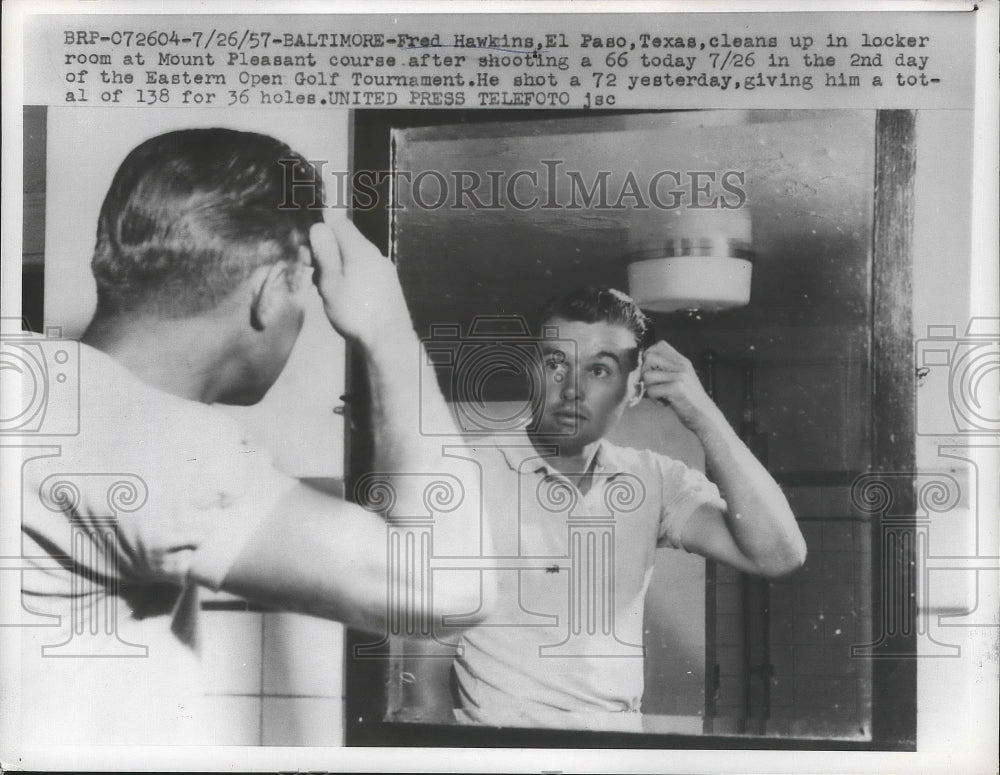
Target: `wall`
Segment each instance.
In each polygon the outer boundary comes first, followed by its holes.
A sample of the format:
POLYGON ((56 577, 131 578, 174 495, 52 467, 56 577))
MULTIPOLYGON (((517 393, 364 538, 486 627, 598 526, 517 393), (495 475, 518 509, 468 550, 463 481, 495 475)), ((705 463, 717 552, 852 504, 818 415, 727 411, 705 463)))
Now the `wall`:
MULTIPOLYGON (((918 640, 918 739, 922 746, 948 752, 987 751, 997 737, 996 628, 998 478, 996 438, 958 433, 949 409, 956 403, 954 376, 962 376, 965 388, 973 376, 986 377, 970 395, 986 402, 980 408, 982 417, 996 418, 1000 383, 995 354, 980 361, 980 367, 963 373, 960 367, 937 365, 917 385, 917 490, 934 481, 957 482, 957 500, 941 512, 927 508, 930 499, 920 497, 917 516, 928 536, 924 554, 918 558, 925 573, 917 593, 922 628, 918 640), (993 559, 978 561, 980 572, 969 569, 984 555, 993 559)), ((973 115, 967 111, 921 111, 917 118, 917 169, 915 187, 913 322, 915 342, 928 339, 929 327, 953 327, 954 336, 933 346, 956 354, 965 344, 995 346, 998 339, 996 233, 974 233, 996 218, 996 197, 981 197, 977 214, 968 205, 974 170, 986 175, 986 186, 995 186, 996 147, 987 138, 973 160, 973 115), (978 315, 988 315, 983 336, 967 336, 975 298, 978 315), (974 273, 970 257, 977 242, 980 252, 974 273)), ((988 130, 979 125, 978 133, 996 131, 996 101, 980 117, 979 122, 994 122, 988 130)), ((915 367, 924 365, 917 355, 915 367)))
MULTIPOLYGON (((691 330, 676 333, 672 341, 697 363, 700 350, 709 346, 717 353, 716 377, 717 399, 733 426, 739 429, 743 406, 740 355, 756 343, 780 339, 780 347, 757 346, 764 355, 754 361, 758 430, 767 436, 766 464, 783 487, 810 549, 805 566, 788 578, 765 583, 769 593, 770 713, 763 730, 772 735, 851 737, 867 735, 870 672, 867 660, 851 659, 850 645, 867 642, 871 594, 869 528, 850 505, 850 482, 865 466, 864 408, 868 405, 863 332, 835 327, 783 329, 765 327, 736 330, 707 318, 691 330)), ((718 733, 751 732, 744 719, 744 579, 740 573, 717 564, 715 594, 716 658, 719 672, 713 732, 718 733)))
POLYGON ((239 605, 225 606, 226 599, 217 596, 206 604, 216 607, 202 614, 202 662, 206 677, 207 709, 218 730, 219 745, 297 745, 330 746, 343 745, 343 655, 344 627, 339 623, 293 614, 240 609, 239 605))
MULTIPOLYGON (((918 638, 918 742, 923 746, 959 751, 965 746, 980 746, 983 734, 995 735, 995 716, 971 723, 954 712, 956 707, 982 707, 981 692, 995 693, 995 682, 985 682, 976 666, 996 657, 984 653, 981 635, 997 627, 984 590, 996 587, 996 572, 961 570, 968 558, 995 553, 996 480, 995 469, 977 465, 966 445, 990 443, 957 433, 950 411, 953 369, 943 365, 917 380, 917 491, 934 481, 954 482, 947 507, 935 512, 923 498, 917 512, 928 540, 919 555, 918 609, 921 620, 918 638)), ((884 623, 870 621, 872 593, 878 593, 883 579, 866 577, 872 562, 869 519, 852 507, 848 483, 829 482, 826 486, 784 486, 810 548, 806 566, 792 578, 771 583, 772 718, 766 727, 770 733, 801 734, 843 733, 845 722, 863 710, 872 696, 861 659, 851 659, 849 646, 877 641, 884 623)), ((932 327, 954 327, 953 341, 935 345, 954 352, 966 342, 996 342, 996 317, 983 337, 969 336, 970 301, 985 285, 995 290, 995 265, 976 275, 969 269, 974 217, 969 205, 970 174, 973 168, 972 113, 964 111, 920 111, 917 115, 913 276, 914 367, 922 366, 917 349, 932 327)), ((774 467, 787 470, 796 457, 801 468, 817 470, 838 462, 846 469, 864 470, 864 463, 842 453, 868 444, 862 435, 835 450, 833 440, 844 433, 832 421, 850 414, 849 404, 867 376, 850 368, 850 360, 822 362, 829 349, 800 342, 785 351, 797 364, 763 368, 759 381, 762 429, 784 438, 784 445, 771 447, 774 467), (788 376, 793 367, 796 382, 813 388, 796 396, 788 376), (819 445, 797 443, 811 436, 825 439, 819 445)), ((735 709, 742 698, 725 682, 738 676, 740 602, 734 573, 721 569, 718 604, 721 617, 733 616, 730 626, 719 625, 719 643, 723 682, 719 708, 735 709)), ((998 394, 994 359, 984 361, 977 396, 994 403, 998 394)), ((731 343, 747 335, 747 331, 716 331, 717 339, 731 343)), ((854 340, 846 350, 863 350, 866 342, 854 340)), ((823 331, 812 332, 815 343, 824 342, 823 331)), ((739 414, 734 404, 729 413, 735 422, 739 414)))
POLYGON ((31 331, 42 332, 45 237, 46 163, 46 107, 26 107, 24 111, 23 202, 22 284, 22 317, 31 331))
POLYGON ((871 589, 868 527, 849 502, 850 481, 868 465, 867 416, 871 401, 868 371, 872 220, 871 182, 874 168, 874 113, 834 113, 821 116, 788 116, 787 123, 734 129, 729 136, 737 150, 728 168, 744 169, 756 254, 750 306, 715 314, 655 316, 658 330, 697 364, 707 348, 715 352, 716 399, 737 429, 744 409, 742 364, 753 363, 757 431, 767 436, 766 464, 786 492, 810 548, 806 565, 791 577, 762 584, 769 598, 766 611, 755 611, 767 633, 770 672, 768 719, 746 723, 746 606, 742 575, 719 565, 715 582, 715 657, 718 673, 710 730, 719 733, 765 732, 770 735, 864 737, 869 733, 870 663, 851 657, 851 644, 868 642, 871 589), (747 135, 759 143, 745 145, 747 135))

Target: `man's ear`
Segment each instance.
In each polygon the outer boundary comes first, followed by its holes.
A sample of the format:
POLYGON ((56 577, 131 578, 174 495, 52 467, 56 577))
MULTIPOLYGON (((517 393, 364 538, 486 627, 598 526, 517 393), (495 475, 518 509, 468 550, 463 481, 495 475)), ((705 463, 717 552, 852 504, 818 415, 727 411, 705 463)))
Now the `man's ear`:
POLYGON ((641 377, 642 369, 641 364, 629 374, 628 381, 628 394, 627 407, 630 408, 638 404, 643 397, 644 393, 644 386, 641 377))
POLYGON ((282 260, 257 267, 251 276, 252 295, 251 299, 250 322, 254 330, 261 331, 269 327, 281 311, 290 293, 288 271, 295 271, 292 266, 282 260))
POLYGON ((305 245, 298 246, 297 259, 290 269, 291 274, 289 278, 293 291, 300 291, 304 287, 310 286, 314 269, 313 260, 313 255, 309 246, 305 245))

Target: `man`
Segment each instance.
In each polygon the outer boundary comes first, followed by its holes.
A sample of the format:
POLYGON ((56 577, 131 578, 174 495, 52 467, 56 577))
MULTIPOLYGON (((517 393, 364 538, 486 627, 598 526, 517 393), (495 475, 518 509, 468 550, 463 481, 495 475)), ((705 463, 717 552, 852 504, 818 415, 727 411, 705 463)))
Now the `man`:
MULTIPOLYGON (((261 399, 282 371, 302 324, 307 294, 318 288, 330 324, 364 354, 370 379, 379 471, 389 472, 395 506, 391 516, 425 514, 423 491, 428 484, 464 473, 416 432, 421 411, 438 424, 452 421, 431 376, 419 392, 420 350, 393 266, 344 219, 323 223, 322 188, 314 168, 282 143, 264 135, 220 129, 177 131, 145 141, 131 152, 117 171, 100 213, 92 265, 98 288, 98 308, 80 343, 80 434, 61 439, 58 455, 29 455, 24 468, 23 555, 35 569, 23 573, 22 599, 34 626, 24 628, 22 728, 26 741, 83 744, 213 743, 212 726, 196 709, 203 691, 197 662, 198 585, 227 591, 274 607, 331 618, 383 635, 389 618, 412 613, 419 621, 481 607, 479 586, 435 584, 433 598, 420 575, 395 577, 411 607, 404 612, 387 602, 386 524, 378 514, 316 491, 275 469, 264 451, 212 403, 251 404, 261 399)), ((480 542, 478 483, 465 481, 465 498, 438 533, 455 542, 480 542)), ((72 406, 50 405, 51 413, 76 411, 72 406)))
MULTIPOLYGON (((550 301, 539 314, 539 340, 546 373, 543 401, 524 437, 497 437, 477 451, 484 470, 484 501, 491 514, 498 571, 498 605, 484 621, 462 635, 453 668, 462 719, 499 725, 641 730, 639 711, 643 692, 642 632, 643 606, 657 547, 678 547, 751 573, 775 578, 793 571, 804 563, 806 545, 780 488, 737 436, 704 390, 690 362, 663 340, 653 344, 649 321, 629 297, 617 291, 587 289, 550 301), (626 409, 645 394, 672 407, 681 422, 701 440, 712 481, 680 462, 652 452, 618 447, 603 439, 626 409)), ((436 662, 425 660, 412 691, 425 708, 410 715, 429 715, 443 701, 442 678, 431 675, 436 662)))

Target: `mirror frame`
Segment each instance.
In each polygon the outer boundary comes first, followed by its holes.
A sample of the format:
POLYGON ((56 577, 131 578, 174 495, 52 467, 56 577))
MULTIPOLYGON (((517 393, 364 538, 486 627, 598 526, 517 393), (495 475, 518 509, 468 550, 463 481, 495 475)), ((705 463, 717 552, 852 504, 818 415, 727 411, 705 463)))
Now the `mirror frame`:
MULTIPOLYGON (((354 646, 370 642, 372 636, 348 631, 345 652, 345 743, 350 746, 476 747, 912 751, 916 750, 917 678, 916 599, 908 593, 916 588, 915 403, 912 315, 912 229, 914 214, 915 112, 906 110, 876 110, 872 267, 871 370, 872 408, 869 424, 872 453, 869 477, 885 472, 884 486, 892 489, 892 518, 871 518, 872 632, 882 634, 872 648, 871 740, 862 741, 838 739, 575 731, 384 721, 388 659, 354 658, 354 646), (884 591, 896 593, 886 606, 884 591)), ((542 120, 664 112, 660 111, 597 111, 352 110, 350 146, 351 173, 390 169, 392 130, 443 125, 542 120)), ((354 483, 371 467, 373 445, 364 368, 357 352, 347 353, 348 408, 345 429, 346 493, 354 492, 354 483)), ((391 221, 387 206, 353 210, 354 224, 387 255, 389 251, 391 221)), ((388 180, 376 186, 380 203, 389 203, 388 180)), ((370 200, 371 192, 354 190, 352 203, 370 200)))

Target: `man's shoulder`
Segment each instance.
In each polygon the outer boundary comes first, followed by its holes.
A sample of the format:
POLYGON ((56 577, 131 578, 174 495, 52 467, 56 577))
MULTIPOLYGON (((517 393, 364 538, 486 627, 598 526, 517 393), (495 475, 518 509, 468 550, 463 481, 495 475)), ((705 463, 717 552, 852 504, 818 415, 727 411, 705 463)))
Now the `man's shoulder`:
POLYGON ((616 465, 626 471, 637 469, 660 469, 685 464, 665 454, 646 448, 639 448, 616 444, 604 438, 601 442, 601 455, 605 464, 616 465))
POLYGON ((238 421, 218 407, 179 397, 144 383, 113 357, 81 344, 80 373, 79 432, 62 440, 60 454, 46 464, 33 467, 35 479, 59 471, 90 476, 96 472, 125 472, 144 481, 149 490, 150 503, 202 510, 205 504, 228 503, 263 482, 285 481, 284 474, 277 474, 269 454, 238 421))

